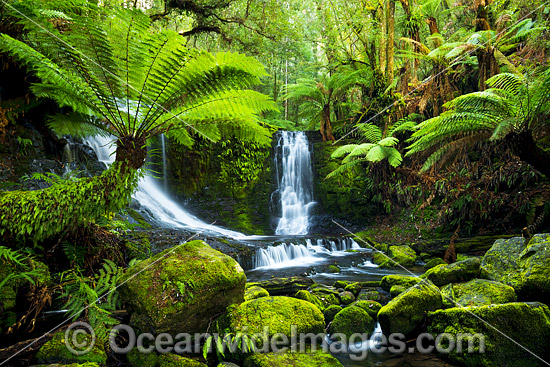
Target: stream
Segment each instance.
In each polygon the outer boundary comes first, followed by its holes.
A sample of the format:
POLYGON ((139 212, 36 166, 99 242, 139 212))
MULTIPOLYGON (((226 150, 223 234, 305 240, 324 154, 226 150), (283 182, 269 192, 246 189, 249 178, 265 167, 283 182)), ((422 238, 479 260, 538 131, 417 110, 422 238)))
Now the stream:
MULTIPOLYGON (((311 152, 305 132, 294 132, 285 131, 276 133, 277 144, 274 151, 275 167, 282 167, 277 174, 277 188, 281 211, 277 227, 273 236, 250 236, 225 228, 206 223, 188 212, 179 204, 172 200, 166 192, 166 169, 163 163, 163 177, 156 179, 148 175, 141 179, 136 192, 133 197, 141 207, 140 214, 144 215, 150 222, 160 227, 201 233, 207 236, 233 240, 255 249, 255 254, 248 264, 241 263, 245 269, 248 281, 259 281, 277 277, 287 277, 297 275, 308 276, 318 283, 332 285, 336 280, 357 281, 370 281, 379 280, 386 275, 393 274, 411 275, 410 272, 400 269, 382 269, 371 262, 374 250, 360 246, 355 240, 349 237, 335 237, 308 235, 310 223, 310 212, 315 203, 313 195, 311 152), (337 265, 341 271, 335 274, 329 271, 329 265, 337 265)), ((416 353, 400 355, 385 353, 380 354, 369 351, 366 359, 354 362, 347 353, 334 354, 345 367, 385 366, 412 366, 427 367, 448 365, 433 355, 416 353)), ((114 160, 115 147, 112 139, 97 136, 83 142, 93 149, 99 160, 109 166, 114 160)), ((370 340, 356 346, 358 350, 366 348, 369 343, 380 343, 375 335, 370 340)), ((166 141, 161 136, 162 162, 166 163, 166 141)), ((422 274, 422 268, 411 270, 414 275, 422 274)))

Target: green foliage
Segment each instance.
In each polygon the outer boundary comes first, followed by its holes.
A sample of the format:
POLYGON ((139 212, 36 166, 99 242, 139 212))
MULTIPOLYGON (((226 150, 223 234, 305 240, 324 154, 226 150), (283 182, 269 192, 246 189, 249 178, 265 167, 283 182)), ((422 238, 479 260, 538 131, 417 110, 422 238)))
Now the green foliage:
POLYGON ((133 192, 137 186, 138 174, 135 170, 127 169, 121 169, 122 165, 115 163, 100 176, 75 180, 71 179, 65 180, 53 179, 51 187, 42 190, 30 191, 18 191, 0 192, 0 205, 3 209, 0 213, 0 235, 8 234, 18 238, 30 238, 35 242, 43 240, 49 237, 73 230, 86 223, 97 219, 111 212, 116 212, 127 205, 133 192))
POLYGON ((79 268, 63 274, 61 280, 63 285, 63 292, 62 296, 66 301, 63 307, 67 309, 67 314, 73 321, 79 318, 83 312, 87 315, 88 321, 94 330, 99 341, 107 342, 111 326, 115 325, 119 322, 111 316, 111 312, 117 309, 120 305, 120 300, 116 287, 120 278, 123 274, 123 270, 110 260, 105 260, 102 266, 96 274, 90 277, 81 276, 79 268))
POLYGON ((38 14, 27 1, 17 5, 15 16, 20 16, 26 31, 26 43, 4 34, 0 35, 2 41, 0 48, 25 65, 41 81, 32 85, 31 89, 36 96, 54 99, 60 107, 71 106, 72 114, 51 119, 48 126, 61 134, 82 135, 106 133, 119 137, 132 136, 137 142, 164 133, 183 144, 190 145, 194 135, 199 134, 215 141, 228 135, 262 144, 269 143, 268 131, 258 123, 257 114, 274 108, 268 97, 246 88, 259 83, 261 77, 266 74, 262 65, 252 58, 236 53, 220 53, 216 55, 187 49, 183 37, 173 31, 150 32, 150 18, 140 10, 120 8, 106 10, 90 1, 79 5, 79 12, 71 15, 67 31, 60 31, 38 14))
POLYGON ((550 70, 536 75, 519 75, 507 73, 499 74, 489 79, 487 83, 491 88, 487 90, 463 95, 449 102, 445 106, 448 110, 441 115, 425 121, 418 126, 418 130, 413 134, 407 155, 427 151, 432 153, 426 160, 422 169, 426 171, 437 163, 442 163, 458 152, 466 150, 481 141, 489 139, 494 141, 503 139, 509 136, 525 133, 529 134, 536 140, 540 140, 548 136, 550 105, 548 97, 550 93, 550 70))
POLYGON ((221 165, 220 180, 227 182, 234 186, 253 182, 258 179, 260 173, 263 171, 265 162, 270 153, 270 147, 263 146, 259 144, 240 141, 235 141, 229 140, 221 142, 222 152, 218 155, 221 160, 221 165))
POLYGON ((223 361, 226 357, 226 352, 229 348, 230 354, 244 354, 253 353, 255 349, 254 339, 247 334, 239 331, 233 334, 226 328, 223 337, 217 334, 211 335, 208 337, 203 346, 203 356, 206 360, 209 352, 211 354, 213 347, 215 351, 219 361, 223 361))
POLYGON ((30 283, 30 284, 35 285, 37 280, 44 276, 44 269, 40 268, 32 268, 29 264, 28 259, 28 255, 24 254, 20 251, 10 249, 4 246, 0 246, 0 264, 3 269, 8 269, 8 273, 4 275, 3 279, 0 282, 0 290, 6 285, 21 281, 30 283))

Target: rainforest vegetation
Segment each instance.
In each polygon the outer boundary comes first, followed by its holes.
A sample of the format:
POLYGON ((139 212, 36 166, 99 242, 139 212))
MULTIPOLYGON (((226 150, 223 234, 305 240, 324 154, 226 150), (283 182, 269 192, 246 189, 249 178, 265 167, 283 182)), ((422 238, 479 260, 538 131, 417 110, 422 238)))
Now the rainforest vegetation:
MULTIPOLYGON (((455 241, 476 236, 522 236, 528 241, 534 234, 550 231, 550 5, 539 0, 169 0, 0 0, 0 359, 18 366, 76 361, 47 359, 41 347, 53 337, 52 321, 44 321, 44 313, 63 310, 63 320, 84 320, 92 325, 101 344, 108 344, 109 328, 130 317, 117 287, 132 269, 143 266, 155 252, 150 235, 158 227, 136 211, 134 196, 143 177, 169 175, 164 186, 181 201, 197 207, 205 220, 250 234, 273 234, 269 221, 276 164, 271 163, 276 131, 307 131, 313 148, 317 233, 336 235, 343 233, 332 221, 343 223, 379 250, 390 253, 389 246, 424 240, 441 240, 439 256, 448 264, 457 260, 455 241), (113 157, 108 167, 88 148, 75 153, 71 145, 83 146, 92 137, 112 140, 113 157)), ((173 286, 177 292, 163 297, 174 302, 193 295, 202 283, 191 276, 183 282, 163 280, 162 289, 173 286)), ((103 360, 75 360, 103 365, 168 365, 168 361, 136 362, 108 353, 103 360)), ((214 365, 226 356, 218 353, 173 365, 190 366, 199 361, 214 365)), ((229 256, 244 245, 226 245, 229 256)), ((532 302, 531 289, 522 295, 532 302)), ((488 247, 476 250, 481 257, 488 247)))

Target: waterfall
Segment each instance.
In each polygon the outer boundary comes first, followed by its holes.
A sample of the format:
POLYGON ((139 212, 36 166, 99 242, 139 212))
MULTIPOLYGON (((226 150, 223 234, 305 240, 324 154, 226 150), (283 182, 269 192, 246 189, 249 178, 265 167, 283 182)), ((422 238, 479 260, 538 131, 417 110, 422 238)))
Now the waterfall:
POLYGON ((160 137, 161 141, 162 155, 163 178, 164 190, 166 192, 168 191, 167 180, 167 167, 166 152, 165 139, 165 135, 161 133, 160 137))
MULTIPOLYGON (((248 238, 244 234, 209 224, 204 222, 187 212, 165 194, 152 177, 147 175, 139 181, 138 188, 133 197, 137 200, 142 207, 147 210, 158 223, 160 225, 168 227, 212 232, 236 239, 241 239, 248 238)), ((99 160, 108 166, 115 161, 115 145, 112 138, 97 136, 86 139, 84 143, 92 148, 96 154, 99 160)))
POLYGON ((280 134, 277 147, 277 152, 280 152, 282 160, 282 168, 281 177, 278 181, 279 186, 278 190, 281 197, 281 206, 282 214, 275 232, 278 235, 303 235, 308 233, 309 221, 309 211, 313 203, 313 189, 311 159, 307 138, 304 132, 297 132, 285 131, 280 134))

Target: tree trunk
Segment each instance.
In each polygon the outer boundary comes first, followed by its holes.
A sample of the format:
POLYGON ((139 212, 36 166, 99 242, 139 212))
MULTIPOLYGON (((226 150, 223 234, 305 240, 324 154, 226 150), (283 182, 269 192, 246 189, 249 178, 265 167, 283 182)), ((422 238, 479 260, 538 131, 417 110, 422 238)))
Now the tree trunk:
POLYGON ((321 127, 320 131, 324 142, 325 141, 330 140, 334 142, 336 140, 335 139, 332 133, 332 128, 330 118, 330 104, 327 103, 323 108, 323 111, 321 119, 321 127))
MULTIPOLYGON (((384 15, 384 10, 383 6, 379 6, 374 15, 379 22, 381 27, 380 31, 379 54, 379 69, 382 76, 384 77, 386 70, 387 34, 386 35, 387 22, 386 24, 387 19, 384 15)), ((374 70, 374 64, 373 67, 374 70)))
POLYGON ((146 146, 146 142, 144 138, 136 138, 132 136, 124 136, 117 139, 116 161, 121 162, 123 167, 128 167, 134 169, 138 169, 142 167, 145 162, 147 154, 146 146))
POLYGON ((547 177, 550 177, 550 153, 542 149, 536 144, 530 131, 525 131, 518 134, 514 133, 509 134, 508 140, 511 140, 513 149, 520 159, 524 161, 543 174, 547 177))
POLYGON ((395 21, 394 17, 395 11, 395 0, 388 0, 388 6, 386 16, 386 20, 388 35, 387 44, 387 64, 386 73, 387 79, 389 84, 393 81, 394 75, 394 48, 395 26, 395 21))

